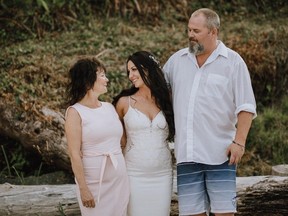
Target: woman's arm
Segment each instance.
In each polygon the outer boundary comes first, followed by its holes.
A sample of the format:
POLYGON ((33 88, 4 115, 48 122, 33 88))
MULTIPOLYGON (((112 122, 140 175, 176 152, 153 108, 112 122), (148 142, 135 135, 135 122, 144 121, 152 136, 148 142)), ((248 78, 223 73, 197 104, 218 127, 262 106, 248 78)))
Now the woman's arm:
POLYGON ((119 116, 119 118, 123 126, 123 134, 121 138, 121 147, 122 149, 125 148, 127 140, 125 127, 124 123, 124 119, 123 119, 128 109, 128 97, 121 97, 118 101, 116 105, 116 110, 119 116))
POLYGON ((70 108, 67 112, 65 124, 65 131, 67 140, 69 156, 71 161, 72 169, 78 184, 80 190, 82 202, 84 206, 89 207, 95 207, 95 202, 93 197, 86 183, 84 174, 84 170, 81 155, 82 157, 81 150, 82 131, 81 126, 81 119, 78 113, 74 108, 70 108))

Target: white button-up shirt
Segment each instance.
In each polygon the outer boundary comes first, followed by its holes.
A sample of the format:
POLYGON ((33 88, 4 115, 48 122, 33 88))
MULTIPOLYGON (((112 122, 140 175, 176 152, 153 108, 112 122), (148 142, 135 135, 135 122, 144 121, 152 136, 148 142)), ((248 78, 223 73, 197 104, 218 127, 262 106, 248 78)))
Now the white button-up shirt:
POLYGON ((256 118, 256 104, 250 78, 249 72, 245 63, 238 53, 228 48, 219 40, 219 44, 203 65, 199 68, 195 55, 191 54, 187 48, 180 50, 171 56, 164 66, 164 70, 166 78, 171 88, 172 93, 176 132, 175 141, 175 155, 178 163, 185 162, 195 162, 207 164, 222 164, 227 160, 226 149, 231 143, 235 136, 236 130, 237 116, 239 112, 243 111, 252 112, 256 118))

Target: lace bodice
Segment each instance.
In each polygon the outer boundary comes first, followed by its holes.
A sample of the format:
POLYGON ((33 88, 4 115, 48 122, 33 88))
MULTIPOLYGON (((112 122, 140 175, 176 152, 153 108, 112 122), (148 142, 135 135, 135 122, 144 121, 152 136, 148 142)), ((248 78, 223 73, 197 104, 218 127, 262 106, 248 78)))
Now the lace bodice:
POLYGON ((126 132, 127 138, 127 142, 126 147, 124 151, 126 163, 128 171, 154 172, 159 172, 163 171, 166 172, 171 170, 171 153, 168 144, 166 140, 168 133, 168 126, 162 111, 157 114, 152 121, 143 113, 135 108, 130 107, 124 117, 124 121, 126 132))

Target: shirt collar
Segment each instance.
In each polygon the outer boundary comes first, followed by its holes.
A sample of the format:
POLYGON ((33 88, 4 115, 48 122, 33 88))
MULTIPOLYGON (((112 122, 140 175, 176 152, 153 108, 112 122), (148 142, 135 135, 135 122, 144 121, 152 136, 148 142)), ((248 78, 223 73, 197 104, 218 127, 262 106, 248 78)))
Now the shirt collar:
POLYGON ((227 48, 222 41, 218 40, 217 41, 218 45, 214 52, 213 51, 213 55, 215 53, 216 56, 221 55, 226 58, 228 58, 228 52, 227 48))

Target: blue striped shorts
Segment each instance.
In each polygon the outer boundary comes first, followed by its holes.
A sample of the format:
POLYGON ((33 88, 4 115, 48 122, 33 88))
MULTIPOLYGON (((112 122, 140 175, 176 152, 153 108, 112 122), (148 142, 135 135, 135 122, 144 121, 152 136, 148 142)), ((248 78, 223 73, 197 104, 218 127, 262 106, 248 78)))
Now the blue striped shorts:
POLYGON ((208 165, 199 163, 189 162, 177 164, 177 187, 178 195, 179 215, 187 215, 198 214, 206 212, 219 213, 236 213, 236 165, 228 165, 228 161, 219 165, 208 165))

